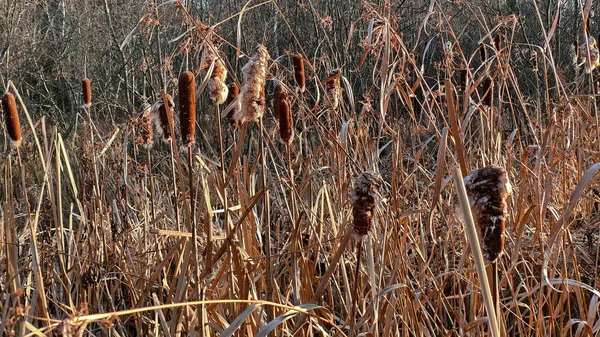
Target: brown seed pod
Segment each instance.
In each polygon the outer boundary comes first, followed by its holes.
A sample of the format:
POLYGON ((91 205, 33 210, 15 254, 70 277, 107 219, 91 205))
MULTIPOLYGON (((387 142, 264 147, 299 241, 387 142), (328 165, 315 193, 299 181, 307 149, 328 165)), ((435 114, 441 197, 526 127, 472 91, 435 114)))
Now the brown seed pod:
POLYGON ((17 110, 17 107, 14 95, 10 93, 6 93, 2 100, 2 108, 5 114, 6 126, 7 132, 10 138, 13 147, 19 147, 22 137, 21 136, 21 130, 20 123, 17 110))
POLYGON ((501 47, 501 38, 500 34, 496 34, 494 37, 494 46, 497 52, 500 51, 501 47))
POLYGON ((294 127, 292 117, 291 109, 291 105, 289 100, 288 95, 285 89, 282 85, 278 83, 275 87, 275 93, 273 101, 274 109, 274 117, 278 120, 279 124, 279 129, 281 141, 285 144, 289 145, 292 141, 294 136, 294 127))
POLYGON ((354 201, 352 210, 354 231, 359 238, 366 236, 373 226, 373 217, 378 199, 378 194, 377 192, 383 183, 382 179, 379 176, 372 172, 364 172, 355 179, 354 189, 350 193, 350 198, 354 201))
POLYGON ((189 71, 186 71, 179 76, 178 87, 179 94, 178 98, 179 102, 180 118, 181 131, 183 144, 187 147, 193 143, 195 136, 196 114, 196 110, 195 77, 193 73, 189 71))
POLYGON ((460 72, 460 82, 459 89, 464 90, 466 90, 468 74, 468 69, 462 69, 460 72))
POLYGON ((324 80, 325 86, 326 97, 326 101, 329 107, 335 110, 338 108, 341 95, 340 79, 341 75, 340 70, 334 70, 327 79, 324 80))
POLYGON ((487 51, 485 45, 486 44, 481 43, 479 47, 480 57, 482 63, 487 61, 487 51))
POLYGON ((91 83, 89 79, 85 77, 82 81, 83 98, 84 102, 84 106, 89 108, 91 105, 92 100, 91 91, 91 83))
MULTIPOLYGON (((228 94, 226 102, 226 106, 227 106, 237 99, 239 94, 239 86, 234 82, 228 86, 228 94)), ((227 114, 227 118, 231 127, 235 130, 238 126, 238 121, 233 117, 236 113, 240 111, 241 103, 238 101, 235 105, 227 114)))
POLYGON ((505 241, 505 231, 507 212, 506 197, 513 192, 505 170, 501 168, 493 166, 489 166, 484 168, 473 171, 464 178, 464 182, 472 212, 474 221, 479 230, 481 243, 483 254, 487 262, 493 262, 502 254, 505 241))
POLYGON ((152 127, 151 110, 151 106, 147 103, 145 103, 142 108, 142 110, 134 120, 136 130, 135 145, 142 145, 147 148, 149 148, 152 146, 153 134, 152 127))
POLYGON ((492 78, 486 77, 482 80, 481 85, 481 90, 483 97, 482 95, 481 103, 485 106, 491 106, 492 99, 493 93, 493 83, 491 79, 492 78))
POLYGON ((305 91, 305 77, 304 60, 300 54, 295 54, 292 56, 293 60, 294 70, 294 74, 296 82, 298 89, 301 93, 305 91))
POLYGON ((270 56, 266 48, 262 45, 258 45, 254 54, 242 69, 243 81, 240 96, 241 108, 239 112, 234 114, 234 118, 242 122, 247 121, 257 121, 263 116, 265 109, 265 87, 267 63, 270 56))

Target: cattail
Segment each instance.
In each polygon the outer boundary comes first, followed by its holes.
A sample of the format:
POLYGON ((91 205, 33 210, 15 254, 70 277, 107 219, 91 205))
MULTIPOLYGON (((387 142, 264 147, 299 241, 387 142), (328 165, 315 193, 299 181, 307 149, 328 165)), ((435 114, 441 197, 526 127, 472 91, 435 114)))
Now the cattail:
POLYGON ((285 89, 280 83, 275 86, 275 93, 273 101, 274 111, 274 117, 278 120, 279 124, 279 129, 281 141, 288 146, 292 142, 294 135, 294 129, 290 104, 287 93, 285 89))
POLYGON ((501 36, 498 34, 497 33, 494 37, 494 46, 497 52, 499 52, 501 48, 501 36))
POLYGON ((487 106, 491 106, 491 104, 493 93, 493 83, 490 77, 486 77, 482 80, 481 85, 481 87, 483 95, 481 101, 482 105, 487 106))
MULTIPOLYGON (((230 126, 235 130, 238 126, 238 120, 234 119, 234 114, 238 113, 241 108, 241 104, 238 100, 234 107, 228 112, 227 116, 230 126)), ((228 94, 226 102, 226 106, 227 106, 237 99, 239 94, 239 86, 234 82, 229 85, 228 90, 228 94)))
POLYGON ((153 138, 152 124, 151 113, 151 107, 149 103, 144 103, 142 110, 134 120, 136 128, 135 144, 139 145, 143 145, 144 147, 149 148, 152 146, 153 138))
POLYGON ((265 94, 264 90, 266 78, 267 63, 270 56, 266 48, 262 45, 258 45, 255 53, 242 69, 243 81, 240 96, 241 107, 240 111, 234 114, 234 118, 241 121, 257 121, 263 116, 265 109, 265 94))
POLYGON ((294 70, 294 74, 298 90, 301 92, 305 92, 305 77, 304 60, 300 54, 295 54, 292 56, 293 60, 294 70))
POLYGON ((585 64, 585 73, 587 74, 591 73, 594 69, 600 65, 600 52, 597 45, 597 41, 591 36, 584 34, 583 42, 579 48, 579 53, 580 57, 584 60, 585 64))
POLYGON ((486 62, 487 58, 487 51, 485 47, 485 44, 481 43, 479 47, 480 57, 482 63, 486 62))
POLYGON ((193 73, 189 71, 185 71, 179 78, 178 84, 179 98, 178 96, 179 103, 181 131, 183 144, 187 146, 193 143, 195 135, 196 115, 195 77, 193 73))
POLYGON ((92 96, 91 95, 91 83, 89 79, 85 77, 82 81, 83 96, 84 102, 84 107, 88 108, 91 107, 92 96))
POLYGON ((326 99, 328 104, 330 108, 334 109, 334 110, 338 108, 341 95, 341 91, 340 82, 341 72, 338 70, 334 70, 330 75, 325 81, 325 85, 326 99))
POLYGON ((350 198, 354 201, 352 210, 354 231, 359 238, 366 236, 373 226, 373 217, 377 203, 378 195, 377 191, 383 183, 382 179, 374 173, 370 172, 364 172, 356 178, 354 188, 350 194, 350 198))
POLYGON ((462 69, 460 72, 460 82, 459 89, 464 90, 466 90, 467 84, 468 73, 468 69, 462 69))
POLYGON ((505 229, 507 213, 507 204, 506 197, 513 192, 505 170, 500 167, 489 166, 484 168, 473 171, 464 178, 464 182, 473 216, 474 221, 479 230, 482 250, 486 261, 490 263, 493 262, 502 254, 505 241, 505 229))
POLYGON ((6 124, 6 128, 11 141, 12 146, 16 148, 19 146, 22 138, 21 135, 21 130, 20 123, 17 110, 17 107, 14 95, 10 93, 6 93, 2 100, 2 106, 5 116, 6 124))
POLYGON ((172 98, 169 94, 163 93, 164 98, 153 105, 150 112, 151 117, 159 134, 163 134, 163 140, 168 143, 172 137, 169 120, 173 113, 174 103, 172 98), (167 101, 169 111, 165 110, 164 101, 167 101))

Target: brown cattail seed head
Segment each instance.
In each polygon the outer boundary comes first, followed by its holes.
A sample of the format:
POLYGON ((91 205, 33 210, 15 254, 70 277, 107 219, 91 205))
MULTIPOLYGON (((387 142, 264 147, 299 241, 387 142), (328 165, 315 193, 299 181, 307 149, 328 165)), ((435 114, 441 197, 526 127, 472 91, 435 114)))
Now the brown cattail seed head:
POLYGON ((493 93, 493 83, 491 79, 492 78, 486 77, 481 81, 482 96, 481 103, 485 106, 491 106, 492 99, 493 93))
POLYGON ((494 46, 497 52, 499 52, 501 48, 501 36, 498 34, 497 33, 494 37, 494 46))
POLYGON ((501 168, 490 166, 473 171, 464 178, 464 182, 473 216, 474 221, 479 230, 482 250, 485 258, 487 262, 493 262, 502 254, 505 241, 505 229, 507 213, 506 197, 513 192, 505 170, 501 168))
POLYGON ((6 93, 2 100, 2 107, 5 115, 6 125, 7 132, 12 142, 13 147, 19 147, 21 140, 21 130, 20 123, 17 110, 17 107, 14 95, 10 93, 6 93))
POLYGON ((85 77, 82 81, 83 98, 84 102, 84 106, 89 108, 91 105, 92 100, 91 91, 91 83, 89 79, 85 77))
POLYGON ((460 80, 459 89, 464 90, 462 91, 466 90, 468 74, 468 69, 462 69, 460 72, 460 80))
POLYGON ((142 145, 147 148, 150 148, 152 145, 153 134, 152 127, 151 108, 150 104, 146 103, 142 106, 142 110, 134 120, 134 123, 136 127, 136 131, 135 144, 142 145))
POLYGON ((196 113, 195 76, 191 71, 186 71, 180 76, 178 81, 180 120, 182 139, 184 145, 188 146, 193 143, 195 135, 196 113))
POLYGON ((278 120, 279 124, 279 128, 280 136, 281 140, 284 144, 289 145, 293 139, 294 135, 294 129, 291 110, 291 105, 289 100, 288 95, 285 89, 280 83, 275 86, 275 93, 273 101, 274 109, 274 117, 278 120))
POLYGON ((383 183, 382 179, 374 173, 370 172, 364 172, 355 179, 354 189, 350 192, 350 198, 354 201, 353 206, 353 224, 355 234, 360 238, 366 236, 373 226, 373 217, 378 199, 378 191, 383 183))
POLYGON ((485 47, 485 44, 481 43, 479 47, 480 56, 481 62, 486 62, 487 58, 487 51, 485 47))
POLYGON ((238 113, 234 114, 234 118, 241 121, 257 121, 263 116, 265 109, 265 90, 264 90, 266 78, 267 63, 270 56, 266 48, 262 45, 258 45, 255 53, 242 69, 243 83, 240 95, 241 109, 238 113))
POLYGON ((298 89, 301 93, 305 91, 305 77, 304 60, 300 54, 295 54, 291 57, 293 57, 294 70, 294 74, 296 82, 298 89))
MULTIPOLYGON (((228 112, 227 116, 230 126, 235 130, 238 126, 238 121, 233 116, 240 111, 241 107, 240 101, 237 101, 232 109, 228 112)), ((236 100, 237 100, 239 93, 239 86, 234 82, 229 85, 228 89, 228 96, 226 102, 227 106, 236 100)))
POLYGON ((341 95, 341 91, 340 82, 341 72, 338 70, 334 70, 327 79, 324 80, 325 85, 326 101, 330 108, 334 109, 334 110, 338 108, 341 95))

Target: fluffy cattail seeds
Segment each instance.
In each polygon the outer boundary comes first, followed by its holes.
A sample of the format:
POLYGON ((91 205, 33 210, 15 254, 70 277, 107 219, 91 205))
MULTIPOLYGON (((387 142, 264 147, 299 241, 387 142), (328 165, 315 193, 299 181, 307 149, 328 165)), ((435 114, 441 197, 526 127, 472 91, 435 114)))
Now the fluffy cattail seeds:
POLYGON ((294 74, 296 82, 298 89, 301 93, 305 91, 305 77, 304 60, 300 54, 295 54, 291 57, 293 57, 294 70, 294 74))
POLYGON ((594 69, 600 65, 600 52, 597 45, 597 41, 591 36, 584 34, 583 38, 583 42, 579 48, 579 54, 583 59, 585 63, 585 73, 587 74, 591 73, 594 69))
POLYGON ((152 129, 151 111, 151 107, 149 103, 144 103, 142 110, 139 114, 134 120, 136 128, 135 144, 142 145, 147 148, 151 147, 152 145, 153 134, 152 129))
POLYGON ((505 170, 501 168, 490 166, 473 171, 464 178, 464 182, 472 212, 474 221, 479 230, 481 243, 483 254, 487 262, 493 262, 502 254, 505 241, 505 236, 504 232, 506 223, 507 211, 506 197, 513 192, 505 170))
POLYGON ((326 100, 330 108, 334 109, 334 110, 338 108, 341 95, 341 91, 340 82, 341 72, 338 70, 334 70, 327 79, 324 80, 325 86, 326 100))
POLYGON ((17 107, 14 95, 10 93, 6 93, 2 100, 2 107, 5 115, 6 125, 7 132, 11 140, 13 147, 19 147, 21 140, 21 130, 20 123, 17 110, 17 107))
POLYGON ((366 236, 373 226, 373 217, 377 203, 378 195, 377 191, 383 183, 382 179, 377 175, 371 172, 364 172, 355 179, 354 189, 350 192, 350 198, 354 201, 352 210, 354 231, 359 238, 366 236))
POLYGON ((290 104, 287 93, 284 88, 281 84, 277 84, 275 88, 275 93, 273 102, 274 108, 274 113, 275 117, 279 122, 279 131, 281 140, 284 144, 289 145, 293 139, 294 135, 294 129, 290 104))
POLYGON ((91 83, 89 79, 85 77, 82 81, 82 89, 83 93, 84 107, 88 108, 91 107, 92 98, 91 93, 91 83))
POLYGON ((159 134, 163 134, 163 140, 166 142, 170 142, 172 135, 169 122, 170 116, 173 116, 174 103, 172 98, 169 94, 163 93, 164 98, 159 101, 152 106, 150 114, 155 123, 155 126, 159 134), (165 108, 164 104, 165 100, 167 102, 169 111, 165 108))
MULTIPOLYGON (((238 126, 238 121, 233 116, 240 111, 241 103, 238 101, 235 105, 227 114, 227 116, 230 126, 235 130, 238 126)), ((239 86, 234 82, 228 86, 228 94, 226 102, 226 106, 230 104, 238 98, 239 92, 239 86)))
POLYGON ((263 116, 265 109, 265 94, 264 90, 266 78, 267 63, 270 56, 266 48, 262 45, 258 45, 254 54, 242 69, 243 81, 240 96, 241 108, 239 112, 234 114, 234 118, 241 121, 257 121, 263 116))
POLYGON ((178 86, 179 95, 178 98, 179 102, 180 118, 181 130, 183 145, 188 146, 193 143, 195 135, 196 113, 195 78, 194 74, 190 71, 186 71, 179 77, 178 86))

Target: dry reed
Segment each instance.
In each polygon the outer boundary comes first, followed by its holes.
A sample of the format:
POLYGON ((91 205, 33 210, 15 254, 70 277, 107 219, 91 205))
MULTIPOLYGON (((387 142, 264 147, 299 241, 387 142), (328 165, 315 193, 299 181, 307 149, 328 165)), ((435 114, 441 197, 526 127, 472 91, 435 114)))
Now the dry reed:
MULTIPOLYGON (((238 126, 238 120, 234 119, 234 114, 238 113, 241 109, 241 105, 240 101, 236 101, 235 105, 227 114, 227 118, 231 127, 235 130, 238 126)), ((239 93, 239 86, 234 82, 228 86, 228 94, 226 102, 226 106, 237 100, 239 93)))
POLYGON ((264 45, 258 45, 254 54, 242 69, 243 79, 243 83, 239 99, 241 103, 241 107, 240 111, 234 114, 234 118, 242 122, 249 121, 257 121, 263 116, 265 109, 265 94, 264 90, 266 78, 267 63, 270 56, 264 45))
POLYGON ((91 93, 91 83, 89 79, 85 77, 82 81, 82 89, 83 93, 84 107, 88 108, 91 107, 92 98, 91 93))
POLYGON ((489 166, 484 168, 473 171, 464 178, 464 182, 475 223, 479 230, 481 245, 484 257, 488 263, 494 262, 503 252, 505 240, 505 228, 507 213, 507 204, 506 199, 509 194, 513 192, 505 170, 500 167, 489 166))
POLYGON ((293 58, 294 71, 294 75, 298 90, 301 92, 305 92, 305 75, 304 60, 300 54, 295 54, 291 57, 293 58))
POLYGON ((13 147, 17 147, 20 145, 22 137, 21 134, 21 128, 19 119, 18 114, 17 107, 14 95, 10 93, 6 93, 2 100, 2 106, 5 116, 6 126, 7 132, 11 140, 11 144, 13 147))
POLYGON ((195 77, 193 73, 189 71, 185 71, 179 78, 178 84, 179 96, 178 95, 180 115, 181 133, 183 144, 186 146, 192 145, 195 137, 196 112, 195 77))
POLYGON ((354 231, 355 235, 361 238, 367 235, 373 226, 373 217, 377 203, 378 196, 377 192, 383 183, 382 179, 379 176, 372 172, 364 172, 355 179, 354 189, 350 192, 350 198, 354 201, 352 210, 354 231))

